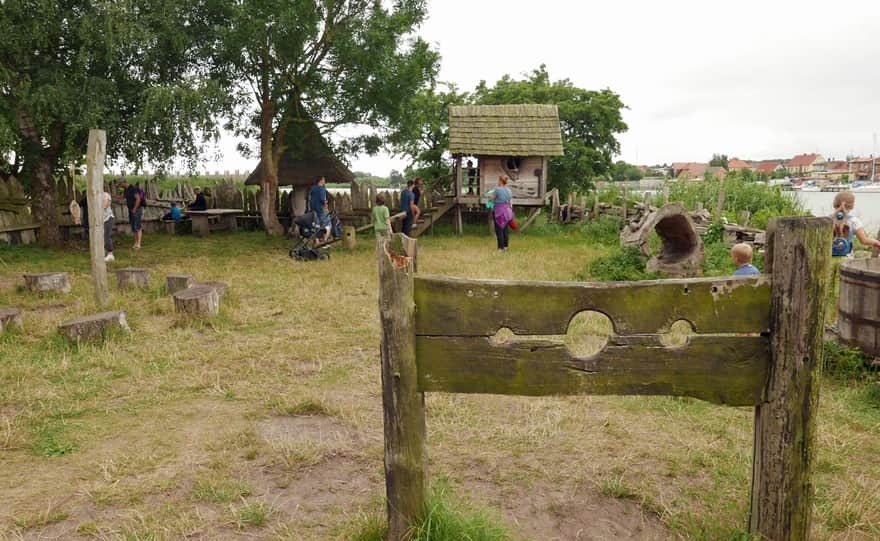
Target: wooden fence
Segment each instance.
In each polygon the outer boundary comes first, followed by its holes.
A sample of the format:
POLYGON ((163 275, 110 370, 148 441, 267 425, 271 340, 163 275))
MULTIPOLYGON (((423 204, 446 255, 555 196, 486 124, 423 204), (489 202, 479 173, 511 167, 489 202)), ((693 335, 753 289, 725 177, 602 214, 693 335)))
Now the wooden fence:
POLYGON ((424 392, 487 393, 537 396, 600 394, 689 396, 727 406, 755 406, 750 532, 764 540, 801 540, 809 537, 812 499, 811 469, 815 461, 815 434, 825 301, 829 281, 831 228, 830 218, 778 218, 768 230, 767 274, 761 276, 608 283, 562 283, 501 281, 419 276, 414 273, 416 241, 400 235, 377 242, 384 419, 387 508, 390 540, 400 540, 425 511, 427 464, 424 392), (572 318, 581 311, 599 311, 611 319, 615 334, 601 352, 589 357, 576 357, 561 342, 529 339, 496 344, 490 338, 503 327, 519 335, 565 335, 572 318), (681 347, 664 347, 659 336, 679 320, 689 321, 696 333, 681 347))

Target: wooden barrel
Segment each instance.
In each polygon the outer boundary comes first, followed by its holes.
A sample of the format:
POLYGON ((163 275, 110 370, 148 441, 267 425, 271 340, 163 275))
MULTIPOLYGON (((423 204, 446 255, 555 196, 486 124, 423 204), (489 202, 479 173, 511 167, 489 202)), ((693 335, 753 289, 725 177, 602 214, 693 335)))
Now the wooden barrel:
POLYGON ((838 305, 838 320, 841 342, 859 348, 868 356, 880 357, 880 258, 858 259, 843 262, 840 267, 840 293, 838 305))

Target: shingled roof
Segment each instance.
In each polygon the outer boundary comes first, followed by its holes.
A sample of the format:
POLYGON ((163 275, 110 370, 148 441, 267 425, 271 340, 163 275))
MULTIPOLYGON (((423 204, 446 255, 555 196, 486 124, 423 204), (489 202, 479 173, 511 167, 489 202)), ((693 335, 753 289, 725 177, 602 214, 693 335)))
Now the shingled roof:
POLYGON ((457 154, 493 156, 557 156, 563 154, 561 134, 557 105, 522 104, 512 105, 449 106, 449 137, 450 153, 457 154))

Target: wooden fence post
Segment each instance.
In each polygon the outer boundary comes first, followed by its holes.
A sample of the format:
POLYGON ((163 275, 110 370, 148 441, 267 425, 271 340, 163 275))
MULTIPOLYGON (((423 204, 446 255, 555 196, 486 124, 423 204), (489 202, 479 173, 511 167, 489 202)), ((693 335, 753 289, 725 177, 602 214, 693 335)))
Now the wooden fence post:
POLYGON ((832 229, 830 218, 797 217, 776 219, 769 224, 765 273, 772 273, 771 316, 771 369, 764 403, 756 407, 755 416, 751 506, 749 524, 750 533, 762 539, 777 541, 809 539, 813 488, 811 476, 816 454, 815 450, 819 376, 821 369, 825 306, 830 274, 832 229))
POLYGON ((377 240, 377 255, 379 271, 379 307, 381 326, 382 389, 384 425, 386 491, 388 524, 387 541, 401 541, 410 528, 424 512, 426 493, 426 435, 424 395, 417 390, 417 371, 415 349, 414 259, 416 241, 396 233, 389 238, 377 240), (400 251, 409 255, 393 253, 392 246, 402 241, 400 251))
POLYGON ((99 308, 107 305, 109 301, 109 289, 107 279, 104 244, 104 211, 102 203, 104 188, 103 172, 106 153, 106 132, 102 130, 90 129, 89 134, 86 159, 87 165, 87 200, 89 213, 89 235, 92 273, 95 286, 95 297, 99 308))

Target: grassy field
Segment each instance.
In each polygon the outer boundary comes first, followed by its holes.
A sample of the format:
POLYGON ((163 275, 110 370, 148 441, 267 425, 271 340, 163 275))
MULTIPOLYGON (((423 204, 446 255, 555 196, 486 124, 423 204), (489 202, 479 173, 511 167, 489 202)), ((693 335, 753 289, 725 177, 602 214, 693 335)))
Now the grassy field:
MULTIPOLYGON (((0 539, 375 539, 381 532, 384 489, 375 258, 370 241, 348 254, 336 248, 330 261, 296 264, 287 257, 288 243, 255 233, 205 238, 147 236, 139 253, 128 249, 130 239, 122 238, 114 267, 143 266, 152 270, 151 290, 112 295, 112 307, 126 309, 133 332, 99 345, 67 346, 54 330, 65 319, 94 312, 87 250, 52 252, 33 247, 0 247, 0 307, 23 307, 25 331, 0 336, 0 539), (231 285, 218 317, 201 325, 179 322, 161 284, 170 273, 191 273, 201 280, 221 280, 231 285), (71 273, 73 292, 65 297, 37 297, 22 291, 20 273, 63 269, 71 273)), ((441 504, 475 508, 486 539, 746 539, 753 412, 748 408, 724 408, 689 399, 622 397, 531 398, 434 394, 427 397, 430 471, 441 504)), ((874 385, 825 377, 821 395, 814 531, 816 539, 877 539, 880 534, 880 404, 874 385)), ((585 276, 590 262, 612 251, 575 228, 513 236, 511 253, 499 255, 481 228, 463 239, 441 234, 420 239, 420 272, 474 277, 567 280, 585 276)), ((598 350, 610 330, 606 321, 582 320, 565 338, 583 354, 598 350)))

